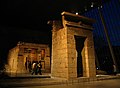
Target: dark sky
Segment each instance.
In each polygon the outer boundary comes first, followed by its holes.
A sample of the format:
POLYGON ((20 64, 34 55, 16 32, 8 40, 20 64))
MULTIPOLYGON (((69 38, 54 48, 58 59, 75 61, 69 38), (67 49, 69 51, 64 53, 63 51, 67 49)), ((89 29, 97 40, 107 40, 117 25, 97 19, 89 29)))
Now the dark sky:
POLYGON ((85 7, 90 8, 90 4, 94 1, 96 3, 101 0, 2 0, 1 0, 0 11, 1 15, 0 19, 1 18, 2 25, 7 26, 9 26, 21 28, 25 28, 39 30, 44 30, 40 27, 43 27, 44 29, 44 24, 45 26, 48 20, 60 19, 62 10, 63 11, 76 12, 81 12, 85 7))
MULTIPOLYGON (((81 2, 78 0, 58 0, 1 0, 0 3, 0 21, 1 35, 0 35, 2 39, 2 46, 5 45, 6 47, 6 42, 11 48, 11 43, 13 43, 12 45, 16 44, 19 40, 24 41, 33 41, 33 40, 38 42, 39 38, 45 36, 48 34, 48 36, 51 35, 51 28, 47 23, 48 20, 56 20, 61 19, 61 12, 64 11, 74 12, 81 9, 77 9, 83 6, 83 3, 86 4, 88 0, 80 0, 82 1, 82 5, 81 2), (42 36, 41 35, 42 33, 42 36)), ((41 43, 40 41, 39 43, 41 43)), ((49 39, 48 40, 49 42, 49 39)))

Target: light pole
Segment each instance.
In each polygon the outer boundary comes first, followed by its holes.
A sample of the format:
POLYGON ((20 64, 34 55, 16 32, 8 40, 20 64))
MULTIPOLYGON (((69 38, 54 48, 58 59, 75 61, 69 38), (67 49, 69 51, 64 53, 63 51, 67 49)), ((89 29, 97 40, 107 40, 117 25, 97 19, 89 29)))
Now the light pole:
MULTIPOLYGON (((115 68, 118 73, 118 68, 115 56, 113 50, 110 40, 110 38, 108 34, 108 32, 104 18, 101 11, 101 8, 99 6, 98 10, 102 24, 103 24, 105 35, 107 39, 108 44, 113 61, 114 69, 115 71, 115 68)), ((102 1, 103 0, 99 0, 101 1, 101 6, 103 6, 102 1)))

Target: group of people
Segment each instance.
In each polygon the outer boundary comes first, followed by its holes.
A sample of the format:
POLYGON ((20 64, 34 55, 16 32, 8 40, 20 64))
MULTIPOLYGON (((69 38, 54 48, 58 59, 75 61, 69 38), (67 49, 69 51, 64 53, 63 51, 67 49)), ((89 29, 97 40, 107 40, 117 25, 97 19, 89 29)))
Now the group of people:
POLYGON ((26 70, 28 68, 30 73, 33 75, 33 74, 37 75, 38 74, 42 75, 42 70, 41 72, 42 66, 41 61, 37 62, 39 61, 33 61, 32 64, 29 60, 27 65, 26 63, 26 70))

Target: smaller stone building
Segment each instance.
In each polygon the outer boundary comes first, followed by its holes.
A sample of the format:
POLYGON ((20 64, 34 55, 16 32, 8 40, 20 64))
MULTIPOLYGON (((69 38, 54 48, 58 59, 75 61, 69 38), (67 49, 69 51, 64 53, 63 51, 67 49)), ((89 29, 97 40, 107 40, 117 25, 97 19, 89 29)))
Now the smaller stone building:
POLYGON ((14 74, 21 73, 29 73, 28 64, 29 60, 32 64, 33 61, 41 61, 42 65, 42 72, 50 72, 50 67, 51 69, 50 64, 50 50, 49 45, 45 44, 38 44, 30 43, 18 42, 17 46, 13 48, 10 50, 9 49, 8 60, 8 64, 7 68, 8 66, 7 71, 10 73, 16 73, 14 74))

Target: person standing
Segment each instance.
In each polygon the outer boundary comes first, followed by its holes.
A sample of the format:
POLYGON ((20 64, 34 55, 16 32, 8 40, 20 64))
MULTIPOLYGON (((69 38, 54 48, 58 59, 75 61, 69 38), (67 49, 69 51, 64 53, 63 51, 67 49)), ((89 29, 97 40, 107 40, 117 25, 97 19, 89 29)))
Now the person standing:
POLYGON ((32 71, 31 73, 33 76, 34 72, 36 76, 37 74, 37 63, 35 62, 33 62, 32 67, 32 71))
POLYGON ((30 73, 32 70, 32 66, 31 61, 28 60, 28 67, 30 73))
POLYGON ((27 69, 27 62, 26 60, 25 65, 26 71, 27 69))
POLYGON ((42 67, 41 61, 39 61, 37 65, 37 68, 38 74, 42 75, 42 69, 41 71, 42 67))

